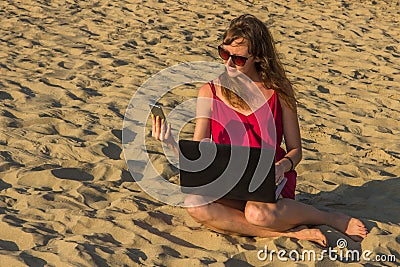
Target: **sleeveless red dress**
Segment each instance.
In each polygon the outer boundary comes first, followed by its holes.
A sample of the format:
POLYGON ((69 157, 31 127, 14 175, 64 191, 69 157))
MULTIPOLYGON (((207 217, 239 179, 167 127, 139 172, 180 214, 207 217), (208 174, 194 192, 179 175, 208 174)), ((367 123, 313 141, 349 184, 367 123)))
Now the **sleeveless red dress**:
MULTIPOLYGON (((243 146, 258 147, 268 147, 275 146, 275 162, 279 161, 286 155, 286 151, 280 146, 283 138, 282 109, 277 95, 275 91, 268 101, 251 114, 245 115, 234 110, 222 101, 216 94, 216 90, 213 82, 209 82, 213 96, 213 102, 211 120, 211 133, 213 142, 221 144, 227 144, 243 146), (275 123, 275 127, 267 127, 268 121, 272 120, 269 116, 273 116, 273 122, 275 123), (274 130, 277 133, 270 132, 274 130)), ((288 180, 281 193, 284 198, 288 198, 295 199, 295 194, 296 180, 297 174, 294 170, 284 173, 288 180)))

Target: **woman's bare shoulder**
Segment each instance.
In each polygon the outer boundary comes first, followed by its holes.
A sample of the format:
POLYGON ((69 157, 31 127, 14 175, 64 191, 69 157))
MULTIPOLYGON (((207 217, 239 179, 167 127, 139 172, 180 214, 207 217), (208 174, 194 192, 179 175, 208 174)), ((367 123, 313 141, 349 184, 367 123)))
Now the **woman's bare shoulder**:
POLYGON ((198 97, 204 97, 211 98, 213 97, 211 87, 209 83, 205 83, 199 90, 198 95, 198 97))
POLYGON ((280 105, 282 109, 283 113, 290 113, 297 114, 297 104, 296 101, 293 105, 293 107, 289 106, 289 105, 283 98, 278 95, 277 96, 279 100, 280 105))

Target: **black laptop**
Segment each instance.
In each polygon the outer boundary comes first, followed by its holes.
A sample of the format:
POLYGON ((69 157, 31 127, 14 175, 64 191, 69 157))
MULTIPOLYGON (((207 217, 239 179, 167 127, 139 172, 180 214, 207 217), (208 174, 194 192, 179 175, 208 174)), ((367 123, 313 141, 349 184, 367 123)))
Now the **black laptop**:
POLYGON ((259 148, 218 144, 211 142, 203 142, 184 140, 179 140, 179 163, 181 192, 188 194, 194 194, 221 198, 225 198, 249 201, 270 202, 275 202, 285 184, 280 183, 278 190, 275 182, 274 149, 259 148))

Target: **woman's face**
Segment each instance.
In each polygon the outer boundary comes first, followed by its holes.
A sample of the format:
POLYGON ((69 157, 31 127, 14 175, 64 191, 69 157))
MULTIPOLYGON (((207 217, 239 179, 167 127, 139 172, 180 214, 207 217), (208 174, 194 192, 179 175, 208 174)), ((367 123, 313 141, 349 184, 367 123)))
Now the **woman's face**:
POLYGON ((238 71, 245 74, 249 76, 256 70, 255 65, 255 59, 248 51, 248 45, 246 39, 241 38, 234 40, 230 45, 222 45, 222 48, 227 51, 231 55, 241 56, 247 58, 246 63, 242 66, 235 65, 231 57, 228 58, 228 60, 224 60, 224 63, 227 69, 228 74, 233 77, 239 75, 238 71))

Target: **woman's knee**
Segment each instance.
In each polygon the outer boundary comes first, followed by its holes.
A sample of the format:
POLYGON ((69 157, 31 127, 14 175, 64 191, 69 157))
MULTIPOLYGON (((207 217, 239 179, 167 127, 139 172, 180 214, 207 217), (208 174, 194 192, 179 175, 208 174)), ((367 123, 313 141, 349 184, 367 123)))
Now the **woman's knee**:
POLYGON ((204 204, 205 199, 201 196, 195 195, 190 195, 185 198, 184 205, 185 209, 194 220, 200 223, 203 223, 210 220, 211 218, 209 210, 209 204, 204 204))
POLYGON ((248 222, 254 225, 260 226, 267 227, 273 226, 275 223, 277 218, 276 205, 272 203, 260 203, 248 202, 245 209, 245 217, 248 222))

